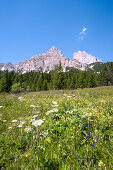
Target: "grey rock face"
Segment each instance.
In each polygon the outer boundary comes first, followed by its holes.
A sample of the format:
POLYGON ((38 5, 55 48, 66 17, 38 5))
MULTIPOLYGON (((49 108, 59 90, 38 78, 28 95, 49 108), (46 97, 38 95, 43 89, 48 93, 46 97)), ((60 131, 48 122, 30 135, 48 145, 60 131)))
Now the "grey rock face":
POLYGON ((11 71, 15 69, 13 64, 9 63, 5 63, 7 64, 2 64, 2 66, 0 68, 1 72, 2 71, 8 70, 11 71))
POLYGON ((97 62, 103 62, 99 59, 98 59, 95 57, 89 54, 87 54, 84 50, 83 52, 79 51, 77 52, 79 53, 74 53, 73 59, 76 59, 78 61, 82 64, 89 64, 97 62))
POLYGON ((64 70, 67 67, 73 67, 81 70, 85 70, 88 64, 94 63, 97 62, 102 62, 101 60, 97 59, 97 58, 90 55, 85 52, 78 51, 78 53, 74 53, 73 59, 72 61, 65 57, 59 49, 53 46, 53 47, 46 52, 47 53, 40 54, 36 56, 31 57, 30 59, 25 61, 18 64, 12 65, 14 64, 9 63, 5 64, 0 64, 0 70, 5 71, 3 70, 7 70, 11 71, 14 70, 14 71, 23 73, 33 71, 38 71, 40 70, 44 72, 47 71, 47 72, 52 70, 61 63, 61 64, 64 70))

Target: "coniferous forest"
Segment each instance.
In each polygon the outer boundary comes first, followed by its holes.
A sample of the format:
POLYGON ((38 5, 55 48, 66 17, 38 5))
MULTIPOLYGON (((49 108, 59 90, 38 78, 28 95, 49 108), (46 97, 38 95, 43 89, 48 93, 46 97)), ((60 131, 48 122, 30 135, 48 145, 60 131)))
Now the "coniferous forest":
POLYGON ((110 63, 100 64, 95 64, 95 65, 93 70, 89 69, 86 70, 88 71, 83 71, 73 68, 66 68, 66 70, 68 71, 64 72, 62 70, 61 64, 54 70, 48 73, 39 71, 40 72, 35 72, 33 71, 22 74, 20 73, 16 73, 13 71, 9 72, 9 71, 0 72, 0 92, 10 92, 14 93, 23 92, 32 92, 39 91, 50 90, 57 89, 55 90, 64 89, 69 89, 86 88, 90 88, 102 86, 106 86, 113 85, 113 62, 108 62, 110 63))

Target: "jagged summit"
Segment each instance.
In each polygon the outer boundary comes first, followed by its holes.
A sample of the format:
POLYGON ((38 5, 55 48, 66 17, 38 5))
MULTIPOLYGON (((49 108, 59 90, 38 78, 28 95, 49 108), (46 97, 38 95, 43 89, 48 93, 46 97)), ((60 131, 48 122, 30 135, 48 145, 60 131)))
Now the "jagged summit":
POLYGON ((60 50, 54 46, 53 46, 47 51, 55 51, 60 50))
POLYGON ((89 54, 84 51, 79 51, 76 53, 74 53, 73 59, 75 59, 82 63, 83 64, 89 64, 97 62, 103 62, 99 59, 98 59, 95 57, 89 54))
POLYGON ((10 63, 4 64, 0 64, 0 70, 4 71, 6 70, 10 70, 8 71, 14 70, 14 71, 23 73, 33 71, 38 71, 40 70, 44 72, 46 71, 50 71, 56 68, 59 64, 61 61, 61 64, 64 70, 67 67, 73 67, 81 70, 85 70, 89 64, 97 62, 102 62, 101 60, 89 54, 88 54, 84 51, 79 51, 76 53, 74 53, 73 59, 72 61, 63 55, 61 51, 57 48, 54 46, 52 46, 47 52, 34 56, 27 60, 14 65, 10 63))

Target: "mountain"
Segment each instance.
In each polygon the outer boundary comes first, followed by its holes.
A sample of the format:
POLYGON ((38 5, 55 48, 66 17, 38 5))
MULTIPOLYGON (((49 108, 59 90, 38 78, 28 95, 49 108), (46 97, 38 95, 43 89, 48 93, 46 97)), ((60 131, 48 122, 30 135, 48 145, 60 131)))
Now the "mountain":
POLYGON ((102 63, 102 61, 91 55, 83 51, 84 52, 79 51, 76 53, 74 53, 73 60, 71 60, 64 56, 61 51, 57 48, 53 46, 51 49, 50 49, 45 53, 34 56, 27 60, 23 62, 17 63, 19 64, 14 64, 14 65, 10 63, 5 64, 1 63, 0 66, 0 70, 3 71, 7 70, 11 71, 14 70, 14 71, 23 73, 33 71, 38 71, 40 70, 44 72, 46 71, 48 72, 55 69, 61 62, 61 64, 63 69, 65 72, 65 68, 68 67, 73 67, 82 70, 86 70, 88 66, 89 65, 93 63, 102 63))
POLYGON ((0 64, 0 70, 2 71, 9 70, 10 71, 15 70, 15 65, 12 64, 8 62, 8 63, 5 64, 1 63, 0 64))

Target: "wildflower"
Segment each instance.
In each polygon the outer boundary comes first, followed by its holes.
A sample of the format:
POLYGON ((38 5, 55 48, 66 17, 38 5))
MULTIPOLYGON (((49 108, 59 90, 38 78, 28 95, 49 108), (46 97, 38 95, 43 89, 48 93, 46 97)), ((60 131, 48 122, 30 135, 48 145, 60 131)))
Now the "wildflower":
POLYGON ((52 104, 57 105, 57 102, 56 101, 52 101, 52 104))
POLYGON ((28 152, 27 154, 26 152, 24 156, 27 158, 29 155, 30 157, 30 153, 28 152))
POLYGON ((67 96, 67 98, 71 98, 71 96, 67 96))
POLYGON ((54 107, 53 112, 58 112, 58 110, 59 109, 55 108, 54 107))
POLYGON ((29 132, 31 131, 31 127, 27 126, 29 127, 27 127, 23 130, 28 133, 29 132))
POLYGON ((18 100, 21 101, 26 100, 24 98, 20 96, 19 98, 18 96, 18 100))
POLYGON ((48 135, 48 130, 46 130, 41 133, 41 134, 43 137, 47 137, 48 135))
POLYGON ((101 160, 98 162, 98 166, 101 167, 104 165, 102 161, 101 160))
POLYGON ((8 120, 3 120, 3 122, 6 122, 8 120))
POLYGON ((18 160, 17 155, 14 160, 16 162, 18 160))
POLYGON ((108 104, 108 109, 110 109, 110 104, 108 104))
POLYGON ((0 106, 0 108, 3 108, 3 106, 0 106))
POLYGON ((32 123, 33 126, 38 127, 36 126, 41 126, 41 125, 44 121, 40 119, 38 120, 37 120, 33 122, 32 123))
POLYGON ((30 105, 30 107, 34 107, 35 109, 35 105, 30 105))
POLYGON ((46 141, 49 143, 51 143, 51 140, 49 136, 47 139, 46 137, 46 141))
POLYGON ((33 118, 35 118, 39 115, 34 115, 33 118))
POLYGON ((94 148, 95 147, 95 143, 93 139, 93 146, 90 148, 94 148))
POLYGON ((90 138, 92 136, 91 132, 88 132, 88 136, 86 137, 90 138))
POLYGON ((29 121, 32 122, 36 120, 34 118, 29 121))
POLYGON ((58 107, 58 105, 54 105, 54 107, 58 107))
POLYGON ((96 138, 97 142, 98 140, 100 136, 96 137, 96 138))
POLYGON ((50 115, 49 114, 54 112, 58 112, 58 109, 56 108, 52 109, 54 110, 50 110, 45 113, 46 115, 50 115))
POLYGON ((16 127, 22 127, 24 125, 20 124, 16 127))
POLYGON ((13 123, 17 122, 17 120, 12 120, 13 123))
POLYGON ((90 120, 88 123, 88 128, 92 127, 91 126, 90 120))
POLYGON ((25 121, 21 121, 20 124, 23 124, 21 125, 25 124, 25 121))
POLYGON ((11 129, 13 127, 8 127, 8 129, 11 129))
POLYGON ((61 146, 61 144, 59 144, 58 147, 59 149, 61 146))

